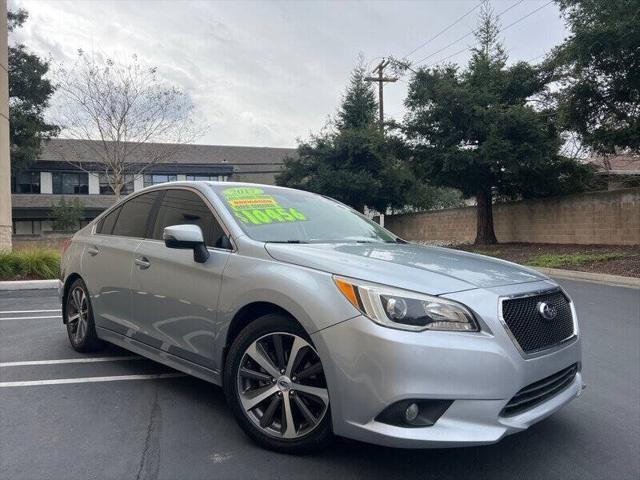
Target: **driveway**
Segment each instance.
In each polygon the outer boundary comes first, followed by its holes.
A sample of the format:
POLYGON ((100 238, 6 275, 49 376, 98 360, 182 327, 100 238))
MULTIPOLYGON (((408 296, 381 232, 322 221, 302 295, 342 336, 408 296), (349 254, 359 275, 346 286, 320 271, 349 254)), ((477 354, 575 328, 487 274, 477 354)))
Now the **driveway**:
POLYGON ((88 357, 76 353, 70 348, 59 315, 59 305, 54 291, 0 292, 0 479, 111 479, 330 478, 430 478, 635 479, 640 478, 640 290, 569 281, 561 281, 577 305, 584 341, 584 377, 588 387, 582 396, 550 418, 525 431, 491 446, 448 450, 395 450, 338 439, 330 449, 316 456, 295 457, 268 452, 254 446, 237 427, 226 406, 221 389, 113 347, 88 357))

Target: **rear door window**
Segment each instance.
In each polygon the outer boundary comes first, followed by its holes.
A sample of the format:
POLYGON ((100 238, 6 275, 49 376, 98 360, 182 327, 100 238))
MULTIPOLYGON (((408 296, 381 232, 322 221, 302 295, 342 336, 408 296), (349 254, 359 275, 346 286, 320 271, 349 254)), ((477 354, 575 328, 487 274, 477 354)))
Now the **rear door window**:
POLYGON ((161 192, 155 191, 137 196, 128 201, 121 207, 121 211, 113 229, 113 235, 141 238, 145 238, 147 228, 154 204, 161 192))
POLYGON ((167 190, 158 210, 155 225, 152 234, 152 238, 162 240, 163 231, 166 227, 175 225, 190 224, 196 225, 201 228, 206 245, 210 247, 219 248, 223 245, 222 240, 225 233, 209 208, 197 194, 188 190, 171 189, 167 190))

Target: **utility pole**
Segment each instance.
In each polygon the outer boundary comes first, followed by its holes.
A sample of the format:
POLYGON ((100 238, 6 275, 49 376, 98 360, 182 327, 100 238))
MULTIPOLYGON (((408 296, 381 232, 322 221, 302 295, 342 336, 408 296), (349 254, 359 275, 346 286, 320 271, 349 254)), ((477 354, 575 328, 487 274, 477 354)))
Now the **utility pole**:
POLYGON ((6 0, 0 0, 0 250, 10 250, 12 238, 11 198, 10 183, 9 112, 8 101, 8 42, 7 19, 7 4, 6 0))
POLYGON ((380 126, 381 130, 384 130, 384 111, 383 88, 384 83, 389 82, 395 82, 399 79, 392 77, 384 77, 384 69, 390 64, 391 60, 383 59, 373 71, 372 73, 378 73, 378 77, 365 77, 366 81, 374 82, 378 82, 379 96, 379 118, 380 126))

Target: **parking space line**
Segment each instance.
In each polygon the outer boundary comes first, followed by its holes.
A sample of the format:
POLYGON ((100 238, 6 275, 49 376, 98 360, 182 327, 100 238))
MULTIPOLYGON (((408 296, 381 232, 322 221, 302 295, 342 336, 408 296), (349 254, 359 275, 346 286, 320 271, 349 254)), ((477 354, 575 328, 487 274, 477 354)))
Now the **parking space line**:
POLYGON ((127 361, 144 360, 144 358, 139 356, 113 356, 111 357, 96 357, 76 358, 66 359, 44 360, 26 361, 4 362, 0 362, 0 368, 5 367, 41 365, 69 364, 78 363, 110 362, 119 361, 127 361))
POLYGON ((0 388, 13 387, 37 386, 46 385, 73 384, 86 383, 108 382, 117 381, 140 380, 148 380, 172 378, 183 377, 187 374, 179 373, 169 373, 165 374, 131 375, 75 378, 70 378, 43 380, 24 381, 4 382, 0 382, 0 388))
POLYGON ((26 320, 45 319, 52 319, 56 318, 57 319, 62 318, 62 315, 55 315, 53 316, 45 316, 23 317, 12 317, 0 318, 0 322, 1 321, 26 320))
POLYGON ((34 310, 28 310, 6 311, 0 311, 0 315, 7 314, 12 314, 33 313, 46 313, 57 312, 61 312, 61 307, 56 309, 34 310))

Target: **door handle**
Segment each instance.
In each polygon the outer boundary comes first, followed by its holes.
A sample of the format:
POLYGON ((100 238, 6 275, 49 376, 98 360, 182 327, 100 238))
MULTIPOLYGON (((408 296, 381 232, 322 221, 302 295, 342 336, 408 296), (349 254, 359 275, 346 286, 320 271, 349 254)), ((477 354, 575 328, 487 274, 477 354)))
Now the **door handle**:
POLYGON ((149 268, 151 264, 148 259, 149 258, 143 257, 139 257, 134 260, 134 263, 141 269, 145 269, 149 268))
POLYGON ((94 256, 98 254, 100 250, 96 247, 95 246, 91 246, 87 248, 87 252, 92 256, 94 256))

